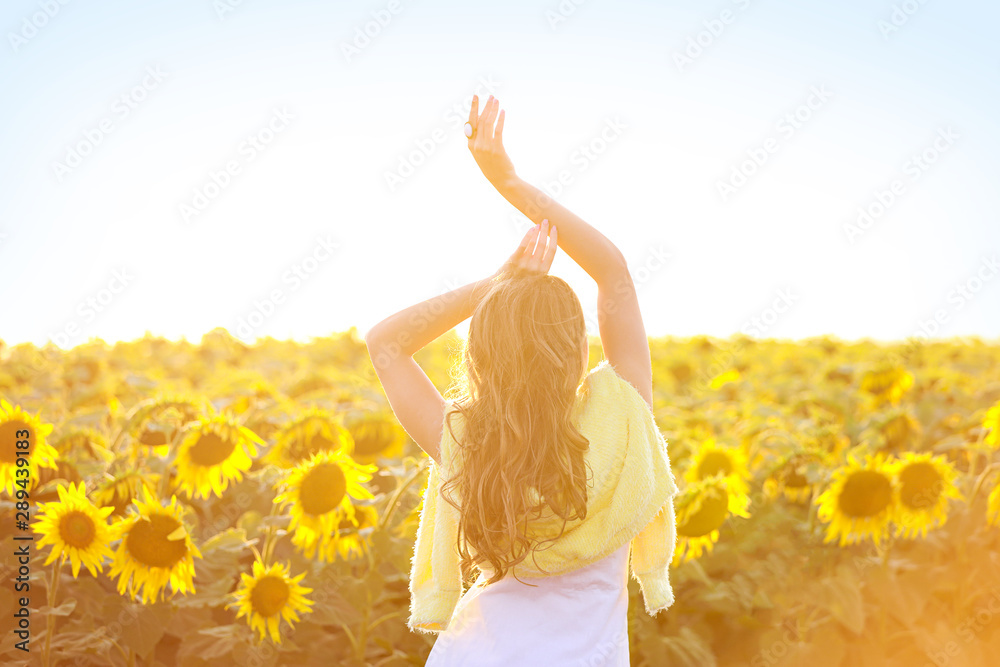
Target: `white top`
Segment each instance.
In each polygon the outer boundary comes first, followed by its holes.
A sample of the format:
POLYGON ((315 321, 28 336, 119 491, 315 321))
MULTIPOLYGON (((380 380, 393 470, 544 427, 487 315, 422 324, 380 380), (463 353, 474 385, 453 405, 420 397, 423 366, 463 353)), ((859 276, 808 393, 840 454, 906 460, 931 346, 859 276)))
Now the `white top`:
POLYGON ((530 586, 515 579, 510 572, 499 582, 486 586, 487 577, 483 572, 459 600, 447 629, 439 634, 426 663, 426 667, 554 667, 628 667, 630 663, 627 626, 629 542, 598 562, 561 575, 520 579, 538 586, 530 586))

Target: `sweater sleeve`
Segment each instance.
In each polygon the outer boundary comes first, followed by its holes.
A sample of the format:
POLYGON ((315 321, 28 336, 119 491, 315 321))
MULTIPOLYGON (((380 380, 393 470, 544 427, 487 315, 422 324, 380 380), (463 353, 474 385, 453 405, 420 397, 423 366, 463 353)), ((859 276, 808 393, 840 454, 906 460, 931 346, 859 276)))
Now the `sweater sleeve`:
POLYGON ((631 567, 633 575, 640 585, 647 614, 654 616, 660 611, 668 608, 675 602, 670 580, 669 571, 676 543, 675 513, 672 496, 662 508, 660 512, 632 541, 631 567))
MULTIPOLYGON (((459 558, 456 547, 458 523, 457 510, 441 497, 442 470, 431 460, 427 487, 425 488, 412 561, 409 588, 411 596, 410 615, 408 626, 410 630, 428 633, 438 633, 446 630, 454 610, 463 592, 459 558)), ((450 461, 450 436, 445 425, 440 452, 443 462, 450 461)))

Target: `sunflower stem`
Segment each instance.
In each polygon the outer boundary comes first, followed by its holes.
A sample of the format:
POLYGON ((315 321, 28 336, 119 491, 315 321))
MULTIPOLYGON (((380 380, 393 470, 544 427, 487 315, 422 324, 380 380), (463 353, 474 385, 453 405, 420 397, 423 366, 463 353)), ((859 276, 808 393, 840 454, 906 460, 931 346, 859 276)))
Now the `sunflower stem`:
POLYGON ((52 580, 49 587, 47 599, 49 610, 46 619, 46 634, 42 657, 44 667, 49 667, 51 658, 51 639, 54 629, 56 618, 52 612, 55 607, 58 585, 62 567, 65 559, 65 554, 61 554, 52 573, 52 580))
POLYGON ((967 502, 970 507, 973 503, 978 494, 979 490, 984 484, 986 479, 992 471, 1000 467, 1000 462, 994 462, 984 468, 983 472, 977 477, 974 483, 967 502))
POLYGON ((388 527, 390 520, 398 506, 400 498, 405 491, 428 466, 431 459, 427 458, 417 467, 397 489, 393 494, 389 501, 386 509, 379 521, 377 525, 380 527, 388 527))
POLYGON ((347 624, 341 622, 339 625, 343 629, 349 640, 351 644, 353 650, 356 656, 358 653, 358 643, 353 632, 352 632, 347 624))
POLYGON ((128 667, 135 667, 136 655, 134 649, 131 647, 129 647, 128 652, 128 667))
POLYGON ((119 652, 122 656, 124 661, 128 664, 128 656, 122 647, 114 640, 109 638, 111 645, 115 647, 119 652))
MULTIPOLYGON (((273 553, 275 540, 275 529, 272 521, 269 524, 266 530, 262 561, 265 567, 269 567, 273 553)), ((269 516, 272 519, 277 516, 277 512, 278 504, 273 502, 269 516)))
POLYGON ((365 607, 363 619, 360 628, 360 634, 359 639, 356 645, 356 657, 359 661, 363 661, 366 652, 370 617, 372 600, 370 588, 366 587, 366 595, 367 603, 365 607))

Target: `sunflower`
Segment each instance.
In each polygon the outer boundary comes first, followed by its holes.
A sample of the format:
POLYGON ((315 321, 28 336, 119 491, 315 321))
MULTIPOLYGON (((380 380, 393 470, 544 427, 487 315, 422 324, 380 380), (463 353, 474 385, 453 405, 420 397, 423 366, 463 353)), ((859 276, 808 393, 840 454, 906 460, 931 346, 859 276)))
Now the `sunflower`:
POLYGON ((349 452, 355 460, 361 463, 373 463, 377 457, 397 458, 402 455, 407 436, 404 430, 387 411, 364 413, 349 420, 346 425, 353 441, 353 447, 349 452))
POLYGON ((749 497, 731 488, 733 477, 711 476, 688 485, 675 500, 676 526, 677 541, 673 561, 674 567, 688 560, 700 558, 702 554, 710 552, 719 537, 719 529, 729 515, 733 515, 748 518, 749 497))
POLYGON ((58 556, 68 557, 71 562, 73 577, 77 578, 82 563, 94 577, 102 570, 104 556, 114 557, 108 546, 113 532, 107 522, 108 515, 112 512, 112 508, 99 508, 86 497, 84 482, 77 485, 70 484, 68 488, 62 485, 57 486, 59 501, 39 503, 40 517, 35 521, 34 532, 43 536, 38 543, 38 548, 52 544, 51 553, 43 565, 50 565, 58 556))
POLYGON ((244 472, 248 471, 257 452, 256 444, 264 445, 264 441, 249 429, 243 426, 231 415, 220 414, 201 418, 188 429, 178 448, 176 460, 177 472, 177 487, 191 497, 209 498, 213 493, 220 497, 231 480, 240 481, 244 472))
POLYGON ((834 471, 830 485, 815 501, 820 520, 829 524, 824 544, 831 542, 840 537, 839 546, 859 542, 870 536, 877 545, 887 535, 889 523, 895 515, 898 502, 898 493, 892 474, 892 469, 885 461, 885 455, 880 452, 874 456, 867 454, 863 463, 851 454, 847 463, 834 471))
POLYGON ((331 414, 317 408, 310 408, 304 414, 285 426, 279 431, 275 445, 263 458, 263 462, 272 463, 283 468, 293 468, 308 459, 312 455, 319 452, 343 450, 350 452, 353 442, 349 431, 339 424, 331 414))
POLYGON ((995 405, 988 409, 982 423, 982 428, 987 431, 984 439, 984 443, 994 449, 1000 448, 1000 400, 995 405))
POLYGON ((46 442, 46 436, 52 432, 54 425, 42 423, 38 416, 30 415, 19 406, 13 406, 4 399, 0 399, 0 488, 12 497, 15 493, 15 486, 25 491, 33 489, 39 477, 39 468, 57 469, 58 452, 46 442), (19 456, 28 461, 28 465, 19 467, 17 463, 19 456))
POLYGON ((169 452, 169 445, 178 429, 169 426, 165 426, 155 422, 149 422, 136 434, 135 441, 140 446, 152 449, 155 456, 166 456, 169 452))
POLYGON ((826 453, 832 457, 839 458, 842 452, 848 449, 851 443, 850 437, 845 434, 843 423, 831 423, 819 425, 807 435, 807 441, 815 448, 822 452, 826 453))
POLYGON ((53 441, 53 446, 62 456, 71 455, 77 452, 87 458, 108 463, 114 460, 114 454, 108 447, 107 439, 96 430, 89 428, 70 429, 53 441))
POLYGON ((130 598, 140 589, 142 602, 156 601, 169 582, 173 592, 194 592, 194 557, 201 558, 201 554, 192 541, 185 525, 183 511, 174 495, 166 507, 143 486, 141 490, 141 498, 135 501, 136 511, 113 524, 114 539, 121 539, 109 576, 118 576, 118 592, 124 594, 127 585, 130 598))
POLYGON ((748 480, 750 476, 746 456, 740 449, 736 448, 719 446, 713 438, 707 438, 695 452, 694 459, 687 471, 685 477, 688 482, 693 483, 718 475, 728 478, 730 483, 729 487, 739 494, 745 495, 749 490, 748 480))
POLYGON ((241 573, 241 581, 237 590, 231 594, 232 601, 227 604, 226 608, 238 607, 237 619, 247 615, 250 626, 259 636, 259 641, 263 642, 265 635, 269 635, 274 643, 282 643, 278 625, 283 618, 289 625, 299 620, 298 613, 311 613, 311 606, 315 603, 304 596, 313 590, 299 585, 305 573, 300 574, 294 578, 290 577, 287 565, 276 563, 267 568, 260 560, 255 560, 252 569, 253 574, 241 573))
POLYGON ((913 449, 919 441, 922 433, 922 427, 919 421, 908 411, 898 411, 883 422, 879 429, 887 448, 897 452, 908 448, 913 449))
MULTIPOLYGON (((144 401, 133 407, 124 430, 132 436, 135 443, 141 448, 150 448, 155 456, 166 456, 169 452, 169 446, 174 436, 185 422, 196 419, 198 415, 210 411, 211 405, 208 400, 200 396, 183 393, 168 393, 157 398, 144 401)), ((130 460, 135 460, 139 452, 134 447, 129 451, 130 460)))
POLYGON ((804 450, 789 455, 783 458, 764 483, 764 490, 767 495, 773 498, 782 495, 790 501, 799 504, 807 503, 812 495, 815 485, 810 480, 809 467, 824 463, 824 457, 821 451, 809 450, 804 450))
POLYGON ((861 389, 871 396, 875 404, 880 405, 886 403, 897 404, 902 396, 913 384, 914 378, 904 367, 889 362, 880 364, 864 373, 861 383, 861 389))
POLYGON ((739 370, 731 369, 712 378, 709 383, 709 389, 716 390, 730 383, 738 381, 741 377, 739 370))
POLYGON ((355 514, 353 519, 345 516, 340 522, 333 537, 326 546, 328 552, 325 557, 326 561, 333 562, 334 558, 334 550, 342 559, 347 560, 354 556, 361 556, 365 554, 368 544, 366 538, 370 535, 378 521, 378 513, 374 506, 357 504, 355 508, 355 514))
POLYGON ((676 360, 667 367, 668 372, 674 377, 678 385, 684 386, 690 382, 694 375, 694 370, 691 365, 685 360, 676 360))
POLYGON ((152 473, 145 473, 134 470, 130 470, 113 476, 108 475, 106 481, 96 488, 93 494, 94 501, 99 505, 112 508, 111 517, 124 516, 128 507, 138 496, 142 487, 146 488, 151 492, 155 489, 159 481, 159 475, 152 473))
POLYGON ((930 453, 916 454, 907 451, 902 458, 891 465, 899 487, 899 502, 897 516, 895 520, 897 537, 901 534, 906 537, 926 536, 928 529, 944 524, 947 518, 948 498, 964 499, 953 483, 958 473, 942 456, 933 457, 930 453))
POLYGON ((276 483, 275 488, 280 491, 273 501, 281 506, 291 504, 289 531, 294 531, 292 541, 308 558, 312 558, 319 547, 319 559, 331 558, 333 554, 326 544, 345 518, 357 524, 351 498, 362 500, 374 498, 373 494, 363 486, 377 469, 375 465, 359 465, 345 452, 337 450, 316 453, 288 473, 285 479, 276 483))

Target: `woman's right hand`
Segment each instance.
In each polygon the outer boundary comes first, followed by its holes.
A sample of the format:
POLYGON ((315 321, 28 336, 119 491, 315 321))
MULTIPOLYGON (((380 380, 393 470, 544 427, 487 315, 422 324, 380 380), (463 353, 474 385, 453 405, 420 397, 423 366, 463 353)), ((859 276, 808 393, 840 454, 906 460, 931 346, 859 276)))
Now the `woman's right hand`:
POLYGON ((472 135, 468 140, 468 146, 476 162, 487 179, 498 189, 512 181, 516 176, 513 165, 502 144, 502 136, 505 112, 500 111, 498 116, 499 102, 491 95, 485 105, 481 116, 478 111, 478 96, 474 95, 468 121, 472 128, 472 135))

